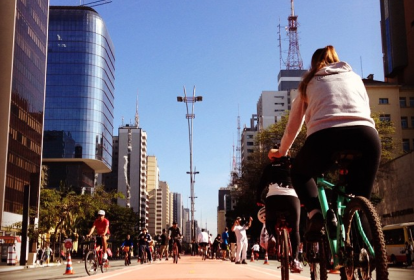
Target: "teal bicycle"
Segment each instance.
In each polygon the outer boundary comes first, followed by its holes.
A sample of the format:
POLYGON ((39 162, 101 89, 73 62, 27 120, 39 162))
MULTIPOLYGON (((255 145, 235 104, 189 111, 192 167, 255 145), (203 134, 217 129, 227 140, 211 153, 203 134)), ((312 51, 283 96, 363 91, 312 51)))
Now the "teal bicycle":
POLYGON ((339 173, 339 183, 335 185, 325 180, 322 176, 317 178, 318 194, 322 214, 325 221, 325 226, 317 237, 306 241, 305 256, 310 266, 311 280, 327 280, 327 271, 329 263, 334 270, 340 269, 341 280, 368 279, 388 280, 387 261, 384 238, 380 221, 374 207, 367 198, 345 193, 346 185, 344 180, 348 172, 347 167, 351 161, 360 155, 356 152, 352 151, 339 152, 335 157, 339 173), (327 192, 331 198, 328 203, 327 192), (364 229, 363 224, 370 227, 364 229))

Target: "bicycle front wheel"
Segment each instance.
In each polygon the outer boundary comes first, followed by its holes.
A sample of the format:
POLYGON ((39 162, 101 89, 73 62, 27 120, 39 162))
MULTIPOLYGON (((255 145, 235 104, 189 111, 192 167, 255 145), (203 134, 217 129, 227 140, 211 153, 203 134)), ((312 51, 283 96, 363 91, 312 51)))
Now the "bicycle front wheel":
POLYGON ((102 260, 101 271, 103 273, 107 272, 109 265, 109 261, 107 258, 106 260, 102 260))
POLYGON ((282 230, 281 241, 281 256, 280 260, 281 264, 281 276, 282 280, 288 280, 289 278, 289 251, 288 234, 287 229, 283 228, 282 230))
POLYGON ((86 256, 85 259, 85 269, 88 275, 92 275, 96 274, 98 266, 95 253, 93 251, 89 251, 86 256))
POLYGON ((346 238, 345 247, 345 257, 344 266, 341 270, 341 280, 368 279, 375 279, 388 280, 387 258, 384 238, 380 221, 374 207, 366 197, 354 197, 348 204, 345 211, 344 220, 346 238), (365 226, 364 231, 371 231, 366 233, 367 237, 373 248, 375 255, 370 254, 367 246, 363 240, 360 232, 357 227, 359 221, 356 218, 357 211, 362 221, 362 225, 365 226), (375 278, 372 278, 372 273, 375 268, 375 278))

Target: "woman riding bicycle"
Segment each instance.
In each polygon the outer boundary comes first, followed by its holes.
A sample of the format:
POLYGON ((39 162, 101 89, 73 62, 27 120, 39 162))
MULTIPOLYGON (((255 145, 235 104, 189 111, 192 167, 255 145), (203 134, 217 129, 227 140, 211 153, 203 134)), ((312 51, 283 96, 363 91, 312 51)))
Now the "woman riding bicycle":
POLYGON ((286 155, 305 121, 307 128, 307 138, 303 146, 296 156, 291 172, 293 185, 301 201, 306 208, 310 222, 305 236, 310 239, 314 234, 318 235, 323 225, 323 217, 321 213, 318 198, 317 186, 313 178, 329 170, 335 163, 333 157, 335 153, 346 150, 360 152, 361 156, 348 166, 348 193, 369 198, 371 193, 376 173, 378 169, 381 150, 380 140, 373 120, 370 115, 369 99, 361 78, 353 72, 351 66, 345 62, 341 62, 333 46, 326 47, 316 50, 312 57, 311 68, 304 76, 299 86, 299 95, 293 102, 288 121, 279 149, 271 149, 268 156, 278 158, 286 155))
POLYGON ((270 236, 277 236, 276 227, 278 220, 278 213, 290 213, 285 216, 288 227, 292 229, 290 233, 293 260, 292 261, 291 271, 295 273, 300 273, 303 269, 298 259, 298 252, 300 241, 299 227, 300 217, 300 202, 294 189, 291 183, 290 171, 291 161, 289 157, 284 157, 280 158, 272 158, 272 162, 265 167, 258 187, 256 200, 258 205, 263 205, 262 200, 263 190, 267 190, 265 202, 266 218, 266 228, 270 236))

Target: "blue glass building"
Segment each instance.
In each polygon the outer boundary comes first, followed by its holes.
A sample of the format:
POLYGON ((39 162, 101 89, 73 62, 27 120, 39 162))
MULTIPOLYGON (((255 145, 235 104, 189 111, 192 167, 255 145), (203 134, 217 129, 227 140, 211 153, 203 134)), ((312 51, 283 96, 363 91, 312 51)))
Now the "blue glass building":
POLYGON ((0 2, 0 153, 0 231, 11 234, 10 230, 14 228, 12 224, 22 221, 25 186, 30 187, 30 205, 34 211, 38 209, 39 199, 42 147, 45 88, 47 37, 48 7, 48 0, 30 1, 9 0, 0 2))
POLYGON ((103 20, 95 10, 89 7, 75 6, 51 6, 49 12, 48 53, 46 88, 43 161, 49 168, 49 187, 55 187, 62 181, 69 185, 82 188, 94 186, 94 174, 110 172, 112 161, 112 140, 113 130, 115 62, 114 49, 110 36, 103 20))

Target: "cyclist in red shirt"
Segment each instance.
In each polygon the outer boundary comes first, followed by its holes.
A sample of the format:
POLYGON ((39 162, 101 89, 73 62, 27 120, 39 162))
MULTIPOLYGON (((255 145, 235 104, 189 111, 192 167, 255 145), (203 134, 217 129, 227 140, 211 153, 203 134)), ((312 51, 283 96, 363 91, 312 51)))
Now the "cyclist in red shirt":
POLYGON ((99 210, 98 213, 98 217, 94 222, 89 234, 88 233, 87 237, 90 237, 96 228, 97 233, 97 237, 96 241, 98 249, 102 246, 103 246, 104 257, 103 258, 105 261, 107 258, 107 238, 108 240, 110 234, 109 229, 109 220, 105 218, 105 211, 103 210, 99 210))

